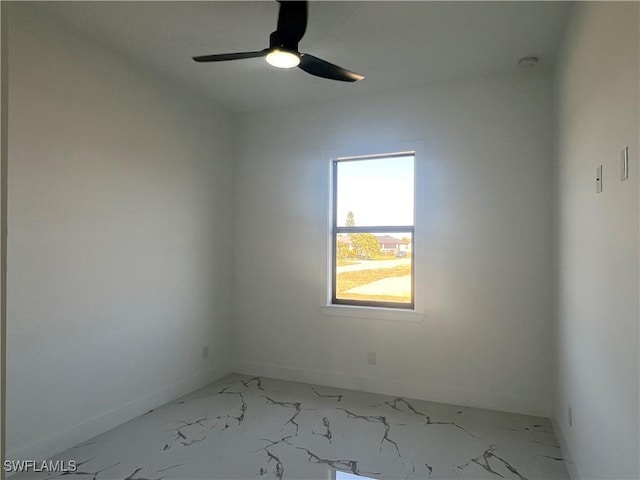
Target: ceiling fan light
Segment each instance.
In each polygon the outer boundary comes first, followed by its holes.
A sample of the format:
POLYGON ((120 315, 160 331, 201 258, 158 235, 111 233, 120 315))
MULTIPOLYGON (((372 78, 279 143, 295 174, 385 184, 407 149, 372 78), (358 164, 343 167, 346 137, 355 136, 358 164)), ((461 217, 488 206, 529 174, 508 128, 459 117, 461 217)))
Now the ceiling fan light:
POLYGON ((267 62, 274 67, 286 69, 295 67, 299 65, 300 61, 300 57, 297 53, 289 51, 277 49, 271 50, 271 52, 267 54, 266 59, 267 62))

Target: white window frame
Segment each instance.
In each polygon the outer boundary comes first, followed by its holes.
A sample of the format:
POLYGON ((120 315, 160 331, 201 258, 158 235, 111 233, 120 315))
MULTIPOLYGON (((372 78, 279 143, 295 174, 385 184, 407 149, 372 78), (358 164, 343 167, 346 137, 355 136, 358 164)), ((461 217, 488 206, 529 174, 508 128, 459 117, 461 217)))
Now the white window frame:
POLYGON ((426 211, 425 198, 426 162, 424 142, 420 141, 372 146, 337 149, 323 154, 323 161, 327 162, 328 170, 327 197, 327 222, 326 287, 326 304, 320 307, 321 313, 328 316, 363 318, 417 322, 423 321, 426 308, 425 292, 426 288, 426 211), (380 306, 369 306, 332 304, 333 260, 333 229, 334 195, 333 188, 334 182, 333 175, 334 161, 341 158, 354 158, 358 157, 369 158, 384 156, 392 156, 402 152, 414 154, 414 234, 412 239, 413 273, 413 308, 391 308, 380 306))

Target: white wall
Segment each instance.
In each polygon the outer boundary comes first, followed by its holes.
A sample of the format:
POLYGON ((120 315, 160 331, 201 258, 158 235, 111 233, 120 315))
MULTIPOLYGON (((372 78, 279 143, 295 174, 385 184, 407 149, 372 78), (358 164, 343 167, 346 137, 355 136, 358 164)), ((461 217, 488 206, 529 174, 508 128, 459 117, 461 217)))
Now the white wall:
MULTIPOLYGON (((7 212, 6 208, 7 178, 6 172, 7 162, 7 142, 8 124, 7 120, 8 106, 7 101, 8 57, 7 53, 8 35, 6 7, 6 3, 0 5, 0 463, 4 464, 5 456, 5 406, 6 390, 5 386, 6 332, 6 228, 7 212)), ((5 476, 4 468, 0 474, 0 479, 4 480, 5 476)))
POLYGON ((557 68, 559 188, 558 257, 557 396, 553 412, 557 432, 563 441, 564 450, 573 478, 602 479, 636 479, 640 477, 638 465, 640 447, 638 438, 639 418, 639 235, 638 180, 640 166, 638 162, 640 124, 639 119, 639 3, 590 2, 577 4, 573 12, 557 68), (626 144, 630 149, 630 179, 624 182, 618 181, 619 151, 626 144), (595 173, 597 165, 603 165, 603 192, 595 194, 595 173), (568 407, 572 407, 573 427, 568 424, 568 407))
POLYGON ((93 43, 50 18, 42 18, 26 13, 36 7, 20 3, 11 5, 10 28, 8 264, 7 458, 43 458, 80 442, 229 372, 229 281, 231 261, 230 179, 232 150, 230 116, 188 93, 93 43), (210 345, 210 359, 201 360, 201 348, 210 345))
MULTIPOLYGON (((506 76, 396 92, 332 103, 248 114, 238 119, 235 211, 234 348, 236 370, 245 372, 526 413, 549 415, 552 300, 553 201, 552 80, 550 72, 534 71, 506 76), (329 159, 322 155, 327 150, 396 143, 423 139, 426 153, 426 174, 418 180, 426 202, 419 207, 426 214, 426 250, 421 257, 427 280, 418 286, 426 298, 425 321, 418 323, 323 316, 318 308, 327 303, 326 237, 329 159), (366 351, 377 350, 377 366, 366 365, 366 351)), ((358 88, 354 85, 335 84, 335 88, 358 88)))

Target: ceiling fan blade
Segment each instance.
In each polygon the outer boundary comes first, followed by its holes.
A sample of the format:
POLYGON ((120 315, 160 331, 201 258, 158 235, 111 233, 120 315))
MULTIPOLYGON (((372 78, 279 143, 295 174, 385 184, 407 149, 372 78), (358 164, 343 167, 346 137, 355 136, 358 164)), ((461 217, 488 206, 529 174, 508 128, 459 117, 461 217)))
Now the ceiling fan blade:
POLYGON ((301 54, 301 62, 300 60, 299 68, 312 75, 324 78, 347 82, 354 82, 364 79, 364 76, 350 71, 321 59, 308 54, 301 54))
POLYGON ((278 0, 280 4, 277 27, 277 31, 284 40, 293 43, 297 45, 304 35, 306 30, 308 14, 308 1, 300 1, 278 0))
POLYGON ((268 53, 268 49, 259 51, 234 53, 220 54, 206 55, 193 57, 193 60, 197 62, 216 62, 242 59, 251 58, 263 57, 268 53))

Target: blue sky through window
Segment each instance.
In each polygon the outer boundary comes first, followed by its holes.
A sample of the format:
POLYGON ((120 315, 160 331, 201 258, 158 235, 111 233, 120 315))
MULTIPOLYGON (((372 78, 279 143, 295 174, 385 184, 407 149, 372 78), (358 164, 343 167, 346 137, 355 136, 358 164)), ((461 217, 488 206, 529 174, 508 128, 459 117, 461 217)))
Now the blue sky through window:
POLYGON ((370 477, 366 477, 349 473, 337 470, 334 472, 336 473, 335 478, 337 480, 376 480, 370 477))
POLYGON ((344 226, 349 211, 353 211, 356 226, 399 225, 412 225, 414 221, 414 155, 402 155, 404 156, 338 162, 337 171, 337 226, 344 226))

